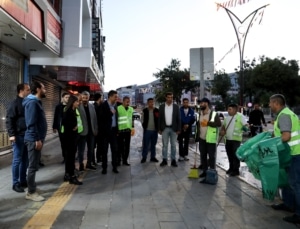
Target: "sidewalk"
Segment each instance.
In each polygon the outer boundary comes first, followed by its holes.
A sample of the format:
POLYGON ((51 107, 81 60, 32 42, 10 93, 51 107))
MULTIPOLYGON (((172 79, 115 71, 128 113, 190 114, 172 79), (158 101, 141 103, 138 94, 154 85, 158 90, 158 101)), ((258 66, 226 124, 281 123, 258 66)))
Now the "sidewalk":
MULTIPOLYGON (((86 171, 83 175, 83 185, 77 187, 61 210, 50 228, 42 224, 26 228, 41 228, 65 229, 69 228, 92 229, 108 228, 115 229, 139 229, 143 228, 156 229, 193 229, 197 228, 206 229, 224 228, 233 229, 244 228, 279 229, 283 228, 288 229, 297 227, 282 220, 286 213, 275 211, 269 206, 273 203, 263 200, 260 191, 236 177, 227 177, 223 169, 218 168, 219 174, 219 181, 217 185, 200 184, 197 179, 189 179, 188 175, 191 167, 193 153, 190 152, 190 162, 180 162, 177 168, 170 167, 170 161, 168 167, 160 167, 158 163, 147 162, 143 164, 140 163, 140 145, 136 145, 137 141, 133 141, 130 156, 131 167, 123 166, 119 167, 120 174, 113 174, 110 166, 106 175, 101 175, 101 167, 96 171, 86 171)), ((25 194, 13 192, 11 188, 11 169, 10 164, 11 156, 0 157, 0 229, 21 229, 50 200, 52 195, 64 185, 68 187, 74 187, 63 182, 64 167, 61 163, 60 146, 57 138, 45 144, 43 155, 46 166, 38 170, 36 179, 38 187, 45 193, 41 194, 46 197, 46 202, 34 202, 25 200, 25 194)), ((50 222, 53 213, 58 210, 54 207, 43 214, 50 222)), ((161 162, 161 138, 157 146, 157 157, 161 162)), ((57 197, 59 203, 60 197, 57 197)))

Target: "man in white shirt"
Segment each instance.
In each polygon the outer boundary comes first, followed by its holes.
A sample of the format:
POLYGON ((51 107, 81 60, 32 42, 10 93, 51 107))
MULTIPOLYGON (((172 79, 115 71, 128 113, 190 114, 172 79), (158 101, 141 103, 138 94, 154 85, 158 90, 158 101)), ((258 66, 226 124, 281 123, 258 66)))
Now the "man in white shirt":
POLYGON ((176 158, 176 140, 177 136, 180 132, 181 126, 181 122, 179 106, 175 104, 173 104, 173 93, 171 92, 167 92, 165 96, 166 100, 165 104, 162 104, 159 108, 159 113, 158 126, 159 132, 162 136, 163 150, 162 148, 163 160, 160 165, 161 166, 165 166, 167 165, 168 147, 169 141, 170 139, 171 151, 171 166, 176 167, 177 167, 176 158))

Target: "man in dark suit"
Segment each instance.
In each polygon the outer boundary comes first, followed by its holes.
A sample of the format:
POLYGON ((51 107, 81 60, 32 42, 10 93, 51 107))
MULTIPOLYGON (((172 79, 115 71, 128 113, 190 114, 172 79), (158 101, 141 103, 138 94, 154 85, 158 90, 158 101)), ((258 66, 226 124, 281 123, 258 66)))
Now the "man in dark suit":
POLYGON ((118 130, 117 117, 116 102, 118 98, 117 91, 113 90, 111 90, 108 94, 108 99, 100 105, 99 110, 99 117, 98 119, 100 123, 98 124, 99 126, 99 136, 102 140, 103 141, 102 164, 102 174, 107 174, 107 160, 108 146, 110 145, 112 160, 113 172, 115 173, 119 173, 117 169, 117 138, 118 130))
POLYGON ((173 93, 171 92, 167 92, 165 96, 166 100, 165 104, 162 104, 159 108, 159 121, 158 119, 159 132, 162 136, 163 150, 162 148, 163 160, 160 165, 161 166, 165 166, 167 165, 168 147, 169 141, 170 139, 171 151, 171 166, 176 167, 177 167, 176 158, 176 142, 177 136, 180 132, 181 128, 181 122, 179 106, 175 104, 173 104, 173 93))

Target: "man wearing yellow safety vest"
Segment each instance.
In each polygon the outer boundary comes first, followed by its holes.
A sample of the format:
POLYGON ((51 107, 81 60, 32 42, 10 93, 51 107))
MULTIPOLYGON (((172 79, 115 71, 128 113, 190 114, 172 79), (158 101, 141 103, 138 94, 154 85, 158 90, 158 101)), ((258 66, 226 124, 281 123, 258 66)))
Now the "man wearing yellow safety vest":
POLYGON ((229 116, 225 118, 225 119, 221 128, 220 133, 221 136, 225 136, 225 147, 227 155, 229 162, 229 169, 225 172, 230 176, 235 176, 239 175, 240 162, 236 155, 236 152, 241 143, 242 139, 243 131, 244 128, 247 128, 247 122, 245 118, 245 116, 238 112, 238 105, 236 104, 229 104, 227 109, 229 116))
POLYGON ((276 119, 274 123, 274 137, 280 137, 283 142, 287 142, 290 147, 291 161, 290 166, 286 168, 288 174, 288 178, 289 186, 282 189, 282 197, 283 203, 279 204, 273 204, 272 208, 276 210, 282 210, 290 212, 295 212, 295 214, 291 216, 286 216, 282 219, 291 223, 300 224, 300 129, 299 120, 298 116, 286 107, 285 97, 280 94, 275 94, 270 97, 269 107, 270 106, 272 112, 276 115, 276 119))
POLYGON ((200 107, 199 120, 197 134, 197 140, 199 140, 199 148, 202 168, 203 172, 199 175, 200 179, 204 179, 206 176, 206 172, 209 166, 210 169, 215 169, 216 159, 216 146, 218 135, 218 128, 221 127, 221 122, 217 112, 211 110, 209 106, 210 106, 210 102, 208 98, 203 98, 200 102, 200 107), (207 155, 210 158, 207 161, 207 155))
POLYGON ((129 106, 130 104, 130 99, 128 96, 124 96, 122 104, 117 107, 118 119, 118 157, 120 161, 122 158, 123 165, 130 166, 128 162, 128 158, 130 149, 130 145, 131 135, 134 134, 134 127, 133 112, 133 108, 129 106))

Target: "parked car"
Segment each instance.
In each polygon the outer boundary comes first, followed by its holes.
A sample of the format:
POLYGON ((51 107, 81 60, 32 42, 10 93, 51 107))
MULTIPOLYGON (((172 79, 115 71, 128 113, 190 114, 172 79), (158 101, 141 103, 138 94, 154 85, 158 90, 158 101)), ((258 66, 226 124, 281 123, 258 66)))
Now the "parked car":
POLYGON ((222 123, 223 123, 224 119, 229 116, 228 112, 226 111, 217 111, 217 112, 222 123))
POLYGON ((140 120, 141 118, 141 114, 139 112, 135 111, 133 113, 133 118, 136 120, 140 120))

